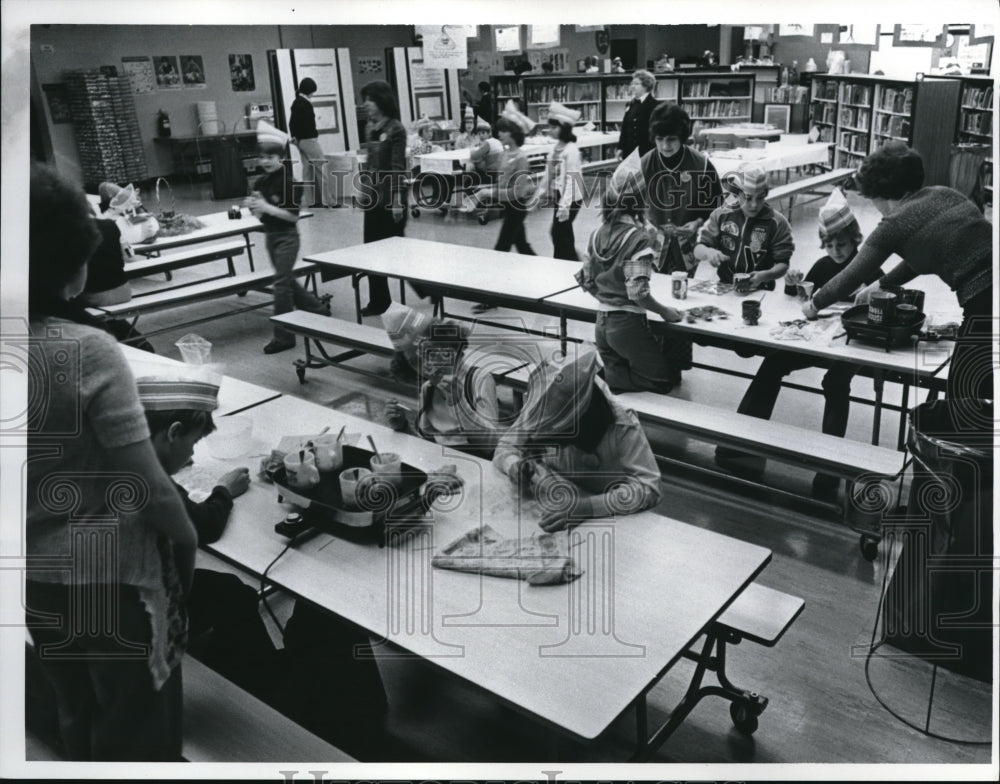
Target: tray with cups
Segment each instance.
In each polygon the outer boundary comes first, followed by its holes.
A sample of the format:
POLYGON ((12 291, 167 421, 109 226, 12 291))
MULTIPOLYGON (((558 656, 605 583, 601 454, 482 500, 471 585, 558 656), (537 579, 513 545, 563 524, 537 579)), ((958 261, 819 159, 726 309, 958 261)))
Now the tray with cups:
POLYGON ((283 452, 276 449, 266 473, 278 489, 278 501, 297 505, 308 522, 319 528, 338 535, 367 532, 380 533, 388 517, 395 520, 420 519, 440 493, 428 484, 428 474, 418 468, 403 462, 398 454, 374 451, 336 441, 325 443, 322 437, 284 453, 279 464, 275 455, 283 452))
POLYGON ((894 346, 910 342, 912 337, 920 333, 925 321, 925 315, 922 310, 923 291, 902 289, 894 291, 878 291, 874 293, 869 303, 851 307, 840 316, 849 343, 852 339, 873 342, 884 346, 886 351, 890 351, 894 346))

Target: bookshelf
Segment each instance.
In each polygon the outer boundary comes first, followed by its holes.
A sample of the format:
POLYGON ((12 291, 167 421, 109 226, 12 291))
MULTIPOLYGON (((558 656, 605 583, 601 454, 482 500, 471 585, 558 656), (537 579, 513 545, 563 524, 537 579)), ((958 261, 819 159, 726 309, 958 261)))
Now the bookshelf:
POLYGON ((599 127, 603 124, 602 78, 588 75, 579 76, 527 77, 523 79, 525 114, 537 122, 546 122, 548 114, 548 106, 551 101, 557 101, 568 107, 581 112, 580 124, 592 122, 599 127))
POLYGON ((944 79, 920 79, 911 81, 861 75, 827 75, 813 77, 810 105, 811 124, 819 131, 819 141, 833 142, 830 166, 855 168, 871 152, 890 140, 902 141, 917 150, 924 160, 926 185, 947 184, 949 177, 949 160, 958 100, 958 84, 944 79))
POLYGON ((517 76, 490 76, 491 87, 494 98, 492 123, 495 128, 498 118, 506 106, 508 100, 515 98, 522 102, 523 111, 523 99, 521 78, 517 76))
POLYGON ((988 145, 992 143, 993 131, 994 87, 992 76, 961 76, 953 78, 960 83, 960 97, 956 125, 955 141, 961 143, 971 143, 988 145))
MULTIPOLYGON (((603 81, 604 111, 603 131, 620 131, 622 122, 631 98, 629 90, 632 79, 630 74, 606 76, 603 81)), ((656 99, 676 102, 678 98, 678 79, 671 75, 657 75, 652 95, 656 99)))
POLYGON ((755 74, 731 72, 731 73, 708 74, 704 73, 676 74, 679 80, 678 103, 690 115, 693 125, 701 124, 710 127, 728 123, 747 122, 751 120, 754 100, 755 74))

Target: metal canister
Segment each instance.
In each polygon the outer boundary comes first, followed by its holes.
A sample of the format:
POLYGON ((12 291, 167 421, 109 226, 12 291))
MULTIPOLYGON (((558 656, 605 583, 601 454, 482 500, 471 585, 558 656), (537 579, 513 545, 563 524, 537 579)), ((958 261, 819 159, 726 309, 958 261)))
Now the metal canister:
POLYGON ((872 294, 869 304, 868 315, 868 322, 872 324, 886 326, 893 324, 895 315, 896 294, 880 290, 872 294))
POLYGON ((688 284, 688 276, 687 272, 681 271, 673 272, 671 276, 672 280, 672 296, 676 299, 686 299, 688 284))

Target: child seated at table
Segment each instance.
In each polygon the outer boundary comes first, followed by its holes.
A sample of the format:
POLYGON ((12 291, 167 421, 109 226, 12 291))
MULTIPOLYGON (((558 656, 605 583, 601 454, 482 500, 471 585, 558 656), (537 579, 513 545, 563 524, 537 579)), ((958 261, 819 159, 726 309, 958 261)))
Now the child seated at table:
MULTIPOLYGON (((415 159, 415 156, 441 151, 441 147, 432 143, 432 139, 436 130, 438 129, 438 125, 425 116, 418 120, 414 126, 414 134, 408 139, 409 155, 415 159)), ((418 166, 414 170, 415 173, 420 170, 418 166)))
POLYGON ((595 351, 579 345, 579 353, 572 353, 565 360, 543 363, 532 373, 524 408, 509 429, 500 437, 492 464, 515 483, 530 491, 541 507, 540 527, 547 532, 562 530, 584 520, 637 513, 655 506, 661 498, 660 472, 644 432, 634 412, 619 403, 598 374, 601 365, 595 351))
POLYGON ((700 261, 707 261, 718 270, 719 281, 733 284, 734 274, 745 273, 750 275, 748 288, 774 290, 775 281, 786 273, 794 245, 788 220, 765 202, 769 189, 767 173, 761 167, 751 166, 740 171, 731 173, 722 178, 730 191, 722 206, 715 209, 700 230, 693 255, 700 261))
POLYGON ((478 137, 478 143, 473 145, 470 151, 470 159, 476 171, 481 177, 483 182, 491 182, 495 180, 501 167, 501 160, 503 152, 503 146, 499 140, 491 135, 492 129, 490 123, 482 119, 478 119, 475 131, 478 137))
MULTIPOLYGON (((257 591, 233 575, 198 567, 186 601, 190 653, 210 667, 262 699, 270 701, 267 685, 275 662, 275 648, 259 613, 257 591)), ((186 367, 140 365, 135 368, 139 398, 144 408, 154 452, 168 475, 175 474, 190 463, 196 443, 216 429, 211 412, 216 409, 220 379, 209 372, 186 367)), ((247 491, 250 483, 248 467, 237 467, 223 474, 205 500, 196 504, 180 484, 174 485, 197 532, 199 547, 216 542, 222 535, 233 507, 233 499, 247 491)))
MULTIPOLYGON (((846 432, 849 412, 851 383, 858 366, 851 363, 835 361, 823 362, 814 357, 794 352, 777 351, 765 357, 739 405, 737 412, 764 419, 770 418, 781 388, 782 379, 792 371, 818 366, 827 368, 822 381, 824 400, 822 430, 824 434, 843 437, 846 432)), ((835 190, 819 212, 818 232, 825 255, 815 262, 804 277, 805 281, 813 283, 817 290, 834 277, 854 258, 862 241, 862 234, 858 223, 841 191, 835 190)), ((724 467, 759 474, 763 469, 763 461, 720 446, 716 451, 716 462, 724 467), (740 459, 741 463, 733 464, 733 459, 740 459)), ((813 494, 824 496, 834 495, 840 485, 837 477, 818 472, 813 481, 813 494)), ((881 276, 880 270, 866 284, 881 276)), ((794 279, 803 277, 790 273, 794 279)))
POLYGON ((612 392, 633 391, 669 392, 680 379, 681 370, 664 354, 662 338, 654 334, 647 321, 646 310, 656 312, 667 322, 680 322, 683 316, 677 309, 662 304, 651 294, 650 284, 654 271, 655 252, 643 216, 643 208, 637 200, 609 191, 602 205, 602 224, 591 235, 586 258, 576 277, 581 286, 600 302, 595 329, 595 342, 604 365, 604 378, 612 392))
POLYGON ((382 318, 396 352, 397 361, 406 363, 421 383, 415 422, 411 425, 402 406, 395 400, 388 400, 385 413, 387 424, 398 432, 412 432, 440 444, 458 448, 489 460, 500 434, 500 414, 496 385, 489 368, 489 357, 478 352, 466 353, 470 332, 465 326, 455 322, 432 318, 424 314, 394 303, 382 318))

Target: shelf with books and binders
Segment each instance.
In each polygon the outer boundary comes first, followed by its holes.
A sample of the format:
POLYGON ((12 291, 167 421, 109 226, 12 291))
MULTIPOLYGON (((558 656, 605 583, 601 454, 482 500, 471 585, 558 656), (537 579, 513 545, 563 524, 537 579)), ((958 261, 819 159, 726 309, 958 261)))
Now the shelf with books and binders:
POLYGON ((693 121, 712 126, 752 120, 756 74, 731 72, 717 74, 698 72, 679 75, 677 101, 681 107, 687 111, 693 121))
POLYGON ((902 141, 917 150, 923 157, 927 184, 947 184, 951 138, 954 134, 959 87, 943 79, 930 78, 903 80, 867 75, 836 75, 826 74, 813 77, 810 107, 813 126, 819 134, 819 141, 836 141, 831 165, 838 167, 855 167, 865 155, 890 140, 902 141), (831 104, 832 96, 836 96, 836 104, 831 104))

